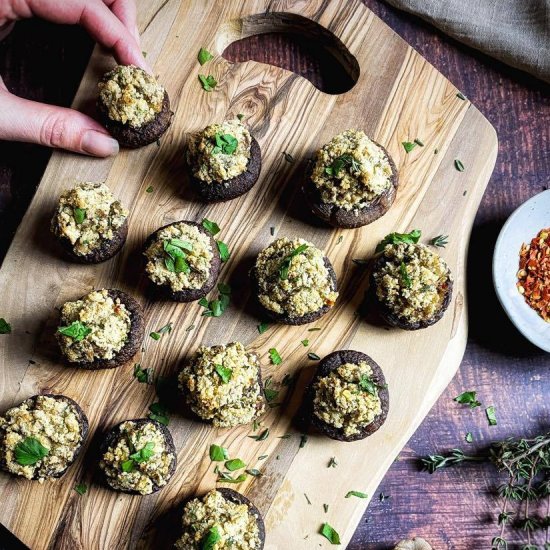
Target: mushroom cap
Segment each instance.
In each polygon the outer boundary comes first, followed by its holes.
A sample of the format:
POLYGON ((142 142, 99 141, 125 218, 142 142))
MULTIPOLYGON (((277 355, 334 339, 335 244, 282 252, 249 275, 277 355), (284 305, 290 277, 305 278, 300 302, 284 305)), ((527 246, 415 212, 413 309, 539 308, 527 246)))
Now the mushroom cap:
POLYGON ((421 537, 416 537, 412 539, 405 539, 401 541, 395 546, 394 550, 433 550, 429 543, 421 537))

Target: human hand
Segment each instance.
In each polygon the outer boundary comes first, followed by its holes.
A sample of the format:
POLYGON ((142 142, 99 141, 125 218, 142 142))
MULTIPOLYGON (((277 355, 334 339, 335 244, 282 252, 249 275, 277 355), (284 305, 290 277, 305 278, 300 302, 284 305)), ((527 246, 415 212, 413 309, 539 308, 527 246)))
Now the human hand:
MULTIPOLYGON (((121 64, 132 64, 151 71, 143 56, 139 43, 139 34, 136 23, 136 9, 134 0, 2 0, 0 4, 0 28, 16 20, 36 16, 59 24, 81 24, 98 43, 112 51, 115 58, 121 64)), ((118 142, 111 137, 103 126, 91 118, 75 110, 40 103, 17 97, 8 91, 0 76, 0 140, 7 140, 29 142, 101 157, 116 155, 119 149, 118 142)))

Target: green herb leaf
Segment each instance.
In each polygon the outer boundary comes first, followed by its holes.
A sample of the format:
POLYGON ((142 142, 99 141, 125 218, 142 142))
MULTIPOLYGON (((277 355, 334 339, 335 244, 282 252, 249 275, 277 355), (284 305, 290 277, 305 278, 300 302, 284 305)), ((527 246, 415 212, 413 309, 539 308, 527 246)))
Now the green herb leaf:
POLYGON ((263 441, 267 439, 269 435, 269 428, 265 428, 259 435, 249 435, 248 437, 253 439, 257 441, 263 441))
POLYGON ((308 354, 308 358, 311 360, 317 361, 321 359, 320 358, 316 353, 310 352, 308 354))
POLYGON ((216 133, 214 137, 214 142, 215 144, 212 150, 212 154, 217 154, 221 153, 229 155, 233 154, 236 150, 238 146, 238 141, 233 135, 229 134, 224 134, 216 133))
POLYGON ((476 398, 476 391, 466 391, 454 398, 453 400, 461 404, 465 404, 469 405, 471 409, 481 406, 481 404, 476 398))
POLYGON ((42 445, 39 440, 33 437, 26 437, 25 439, 17 444, 14 449, 14 454, 16 462, 21 466, 34 465, 49 454, 49 449, 42 445))
POLYGON ((414 143, 422 147, 424 146, 424 144, 420 139, 416 138, 414 141, 414 143))
POLYGON ((337 467, 338 463, 336 457, 331 457, 327 466, 328 468, 333 467, 333 468, 337 467))
POLYGON ((429 244, 436 247, 445 248, 448 243, 448 236, 446 235, 438 235, 429 241, 429 244))
POLYGON ((471 443, 473 442, 473 436, 471 432, 467 432, 465 436, 465 438, 466 442, 471 443))
POLYGON ((203 89, 208 92, 209 92, 213 91, 217 84, 217 82, 213 76, 211 75, 206 76, 202 74, 199 74, 198 77, 203 89))
POLYGON ((222 262, 227 262, 230 258, 230 252, 228 246, 223 242, 219 240, 216 241, 220 257, 222 262))
POLYGON ((167 408, 163 406, 160 402, 155 402, 149 406, 149 411, 150 411, 149 415, 148 415, 150 419, 155 420, 162 424, 167 426, 169 423, 169 416, 167 408))
POLYGON ((146 189, 146 193, 151 193, 153 192, 153 188, 152 186, 148 186, 146 189))
POLYGON ((278 365, 282 363, 282 359, 279 353, 276 348, 271 348, 270 347, 269 352, 270 359, 273 365, 278 365))
POLYGON ((280 279, 284 280, 288 279, 288 275, 290 267, 291 262, 294 257, 304 252, 308 248, 308 244, 302 244, 296 248, 286 256, 282 261, 279 268, 279 273, 280 279))
POLYGON ((456 95, 456 97, 457 97, 462 100, 466 100, 466 97, 460 92, 459 91, 456 95))
POLYGON ((280 392, 277 390, 271 388, 265 387, 264 388, 264 393, 266 400, 268 403, 272 403, 274 401, 278 398, 280 392))
POLYGON ((412 286, 412 282, 409 276, 406 268, 406 264, 402 261, 400 265, 400 271, 401 279, 403 284, 406 288, 410 288, 412 286))
POLYGON ((201 542, 201 550, 213 550, 217 542, 221 541, 221 535, 219 529, 217 525, 213 525, 206 534, 203 538, 201 542))
POLYGON ((305 347, 307 347, 309 344, 309 340, 307 339, 305 339, 301 341, 301 344, 305 347))
POLYGON ((364 499, 368 498, 368 494, 362 492, 356 491, 349 491, 345 496, 345 498, 349 498, 353 496, 364 499))
POLYGON ((83 222, 86 218, 87 213, 86 209, 78 208, 75 207, 73 210, 73 216, 76 223, 77 224, 82 224, 83 222))
POLYGON ((142 448, 138 450, 134 453, 130 455, 131 459, 138 463, 144 462, 150 459, 154 454, 154 442, 147 442, 142 448))
POLYGON ((402 142, 402 144, 407 154, 413 150, 416 146, 416 143, 414 142, 402 142))
POLYGON ((12 330, 11 326, 4 318, 0 318, 0 334, 10 334, 12 330))
POLYGON ((282 151, 282 155, 284 156, 285 161, 291 164, 292 164, 296 161, 295 160, 292 155, 285 151, 282 151))
POLYGON ((321 526, 320 534, 324 536, 331 544, 336 545, 341 544, 339 535, 335 529, 326 522, 321 526))
POLYGON ((213 55, 208 51, 205 48, 201 47, 198 53, 197 58, 201 66, 203 65, 212 59, 213 59, 213 55))
POLYGON ((83 495, 87 492, 87 486, 84 484, 82 483, 75 485, 74 489, 78 494, 82 496, 83 495))
POLYGON ((205 298, 199 300, 198 304, 206 309, 203 311, 202 316, 209 317, 220 317, 230 304, 231 287, 224 283, 219 283, 218 286, 219 295, 217 299, 209 301, 205 298))
POLYGON ((330 176, 337 177, 339 176, 341 171, 346 167, 350 168, 352 172, 359 172, 361 168, 359 163, 352 155, 346 154, 338 157, 334 159, 330 166, 325 167, 325 173, 330 176))
POLYGON ((237 114, 237 117, 239 121, 242 121, 244 119, 245 115, 241 113, 237 114))
POLYGON ((76 343, 82 340, 91 333, 91 329, 84 324, 79 321, 73 321, 69 326, 63 327, 58 327, 58 332, 65 336, 72 338, 76 343))
POLYGON ((236 459, 227 460, 225 463, 225 467, 230 471, 235 471, 243 468, 247 465, 240 458, 236 458, 236 459))
POLYGON ((219 474, 218 481, 224 483, 240 483, 244 482, 247 478, 247 475, 244 473, 240 474, 237 478, 232 478, 229 474, 224 472, 220 472, 219 474))
POLYGON ((308 331, 310 332, 314 332, 322 330, 320 329, 322 328, 315 327, 313 328, 309 328, 308 331))
POLYGON ((419 240, 421 236, 421 231, 416 229, 408 233, 403 234, 397 233, 391 233, 386 236, 377 246, 375 252, 378 253, 384 250, 385 247, 389 244, 397 244, 401 243, 412 244, 416 244, 419 240))
POLYGON ((126 461, 124 461, 121 465, 122 472, 129 473, 135 470, 135 464, 134 460, 130 459, 126 461))
POLYGON ((214 367, 217 373, 220 377, 221 378, 223 383, 226 384, 229 382, 232 376, 232 369, 219 364, 216 364, 214 367))
POLYGON ((378 392, 378 387, 372 379, 367 375, 365 374, 361 376, 358 386, 364 391, 374 396, 376 396, 378 392))
POLYGON ((139 363, 134 363, 134 369, 133 376, 141 383, 152 384, 153 374, 154 370, 152 368, 142 369, 141 364, 139 363))
POLYGON ((459 172, 463 172, 465 169, 464 164, 459 159, 455 159, 454 164, 455 167, 459 172))
POLYGON ((246 469, 245 472, 250 475, 254 477, 261 477, 263 474, 257 469, 246 469))
POLYGON ((325 513, 328 513, 329 507, 329 505, 327 504, 323 504, 323 508, 325 513))
POLYGON ((257 324, 257 329, 260 335, 266 332, 269 326, 270 325, 266 322, 261 322, 258 326, 257 324))
POLYGON ((169 322, 168 324, 162 327, 155 332, 150 332, 150 337, 154 339, 155 340, 159 340, 162 336, 163 334, 171 332, 173 323, 169 322))
POLYGON ((492 426, 497 425, 496 410, 494 406, 490 406, 485 409, 485 410, 489 425, 492 426))
POLYGON ((209 451, 210 460, 219 462, 224 461, 228 459, 228 452, 226 448, 219 446, 215 444, 211 444, 209 451))
POLYGON ((300 442, 299 447, 300 448, 306 447, 305 446, 308 440, 308 436, 306 434, 302 434, 300 438, 300 442))
POLYGON ((202 221, 202 226, 213 236, 220 232, 220 228, 219 227, 216 223, 205 218, 202 221))

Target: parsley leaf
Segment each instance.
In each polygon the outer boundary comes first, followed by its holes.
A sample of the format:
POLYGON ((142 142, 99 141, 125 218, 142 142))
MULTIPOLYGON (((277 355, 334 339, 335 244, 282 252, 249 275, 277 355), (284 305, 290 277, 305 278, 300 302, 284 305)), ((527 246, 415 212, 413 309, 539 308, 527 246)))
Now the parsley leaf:
POLYGON ((130 455, 130 459, 131 459, 138 463, 144 462, 150 459, 154 454, 154 442, 147 442, 142 448, 130 455))
POLYGON ((209 451, 209 455, 211 460, 220 462, 228 459, 229 455, 227 449, 221 446, 215 444, 211 444, 209 451))
POLYGON ((221 536, 217 525, 213 525, 206 534, 203 538, 201 542, 200 550, 213 550, 216 544, 221 540, 221 536))
POLYGON ((203 65, 212 59, 213 59, 213 55, 207 50, 205 48, 201 47, 198 53, 197 58, 201 66, 203 65))
POLYGON ((42 445, 39 440, 33 437, 27 437, 22 441, 21 441, 15 446, 14 453, 15 459, 18 464, 24 466, 35 464, 49 454, 49 449, 42 445))
POLYGON ((149 418, 158 422, 166 426, 169 424, 169 416, 167 408, 159 402, 155 402, 148 407, 150 412, 148 416, 149 418))
POLYGON ((402 142, 402 144, 407 154, 413 150, 416 146, 417 144, 414 142, 402 142))
POLYGON ((223 242, 219 240, 216 241, 220 257, 222 262, 227 262, 230 258, 230 252, 228 246, 223 242))
POLYGON ((270 433, 269 428, 264 429, 259 435, 249 435, 248 437, 253 439, 257 441, 263 441, 267 439, 270 433))
POLYGON ((235 458, 237 459, 232 459, 225 462, 225 466, 229 471, 233 471, 241 469, 245 467, 247 465, 239 458, 235 458))
POLYGON ((336 530, 326 522, 324 522, 319 533, 329 540, 331 544, 336 545, 340 545, 340 537, 336 530))
POLYGON ((73 321, 71 324, 65 327, 58 327, 58 332, 65 336, 72 338, 76 343, 82 340, 91 333, 91 329, 84 324, 79 321, 73 321))
POLYGON ((408 233, 403 234, 397 233, 391 233, 386 236, 377 246, 375 252, 378 253, 384 250, 385 247, 389 244, 397 244, 401 243, 414 244, 418 242, 421 236, 421 230, 416 229, 408 233))
POLYGON ((461 404, 465 404, 469 405, 471 409, 481 406, 481 404, 476 398, 476 391, 466 391, 454 398, 453 400, 461 404))
POLYGON ((150 333, 150 337, 154 339, 155 340, 159 340, 162 336, 163 334, 171 332, 173 323, 169 322, 168 324, 162 327, 156 331, 150 333))
POLYGON ((223 383, 226 384, 229 382, 232 376, 232 369, 219 364, 216 364, 214 367, 217 373, 220 377, 221 378, 223 383))
POLYGON ((276 348, 271 348, 270 347, 269 352, 270 359, 273 365, 278 365, 282 363, 282 358, 276 348))
POLYGON ((198 77, 203 89, 208 92, 209 92, 213 91, 217 84, 217 82, 213 76, 211 75, 206 76, 202 74, 199 74, 198 77))
POLYGON ((87 213, 86 209, 78 208, 75 207, 73 210, 73 216, 75 221, 78 225, 82 224, 85 219, 86 219, 87 213))
POLYGON ((270 325, 266 322, 261 322, 257 327, 259 334, 262 334, 266 332, 269 326, 270 325))
POLYGON ((205 218, 202 221, 202 226, 213 236, 220 232, 220 228, 219 227, 216 223, 205 218))
POLYGON ((139 363, 134 363, 134 369, 133 376, 141 383, 152 384, 153 373, 155 371, 151 368, 142 369, 141 364, 139 363))
POLYGON ((489 425, 492 426, 497 425, 496 410, 494 406, 490 406, 485 409, 485 410, 489 425))
POLYGON ((75 485, 74 489, 78 494, 82 496, 83 495, 87 492, 87 486, 84 484, 82 483, 75 485))
POLYGON ((330 166, 325 167, 325 173, 330 176, 338 177, 340 173, 345 167, 349 167, 352 172, 359 172, 361 167, 359 162, 352 156, 348 154, 344 154, 334 159, 330 166))
POLYGON ((219 293, 218 298, 211 301, 203 297, 197 303, 206 309, 203 311, 202 316, 209 317, 220 317, 230 304, 231 287, 224 283, 218 283, 218 290, 219 293))
POLYGON ((288 275, 290 267, 291 262, 294 257, 304 252, 308 248, 308 244, 302 244, 296 248, 284 257, 280 265, 279 269, 279 273, 280 279, 284 280, 288 279, 288 275))
POLYGON ((378 388, 375 382, 367 375, 365 374, 361 376, 358 386, 364 391, 376 397, 378 388))
POLYGON ((0 334, 10 334, 12 329, 10 324, 3 318, 0 318, 0 334))
POLYGON ((401 279, 403 284, 406 288, 410 288, 412 286, 412 282, 409 276, 406 268, 406 264, 402 261, 400 264, 400 271, 401 279))
POLYGON ((224 134, 216 133, 214 138, 215 140, 215 145, 212 150, 212 154, 217 154, 221 153, 229 155, 233 154, 236 150, 238 146, 238 141, 233 135, 229 134, 224 134))
POLYGON ((345 496, 345 498, 349 498, 353 496, 364 499, 368 498, 368 494, 362 492, 356 491, 349 491, 345 496))

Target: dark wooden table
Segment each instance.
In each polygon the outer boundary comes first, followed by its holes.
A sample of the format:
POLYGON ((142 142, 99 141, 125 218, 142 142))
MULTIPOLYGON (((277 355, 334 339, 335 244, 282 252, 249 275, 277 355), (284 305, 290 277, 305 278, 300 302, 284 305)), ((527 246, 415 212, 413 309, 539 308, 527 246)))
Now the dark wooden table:
MULTIPOLYGON (((388 498, 374 497, 349 547, 354 550, 393 548, 393 542, 410 535, 422 535, 438 549, 471 550, 488 549, 495 532, 495 515, 499 504, 494 490, 502 479, 487 465, 468 466, 441 471, 432 476, 418 469, 418 456, 459 446, 472 453, 483 451, 493 440, 509 436, 531 435, 550 428, 550 357, 524 340, 506 318, 494 294, 491 277, 492 250, 499 231, 507 216, 521 203, 550 185, 550 87, 449 39, 420 20, 392 9, 379 0, 365 0, 366 4, 462 90, 495 126, 501 143, 497 165, 479 211, 470 243, 468 296, 470 317, 469 343, 460 371, 385 477, 378 491, 388 498), (489 427, 482 407, 472 410, 457 405, 452 398, 465 390, 475 389, 484 405, 496 405, 498 426, 489 427), (475 441, 469 445, 463 438, 471 431, 475 441)), ((23 21, 0 46, 0 72, 10 89, 24 97, 65 105, 70 104, 93 45, 80 29, 53 26, 39 21, 23 21)), ((4 254, 41 177, 50 154, 42 148, 23 144, 1 143, 0 148, 0 261, 4 254)), ((329 89, 339 70, 309 44, 281 35, 256 37, 231 45, 224 56, 233 61, 252 59, 284 66, 329 89)), ((13 548, 15 543, 0 532, 0 547, 13 548)), ((524 539, 518 533, 511 538, 518 549, 524 539)))

